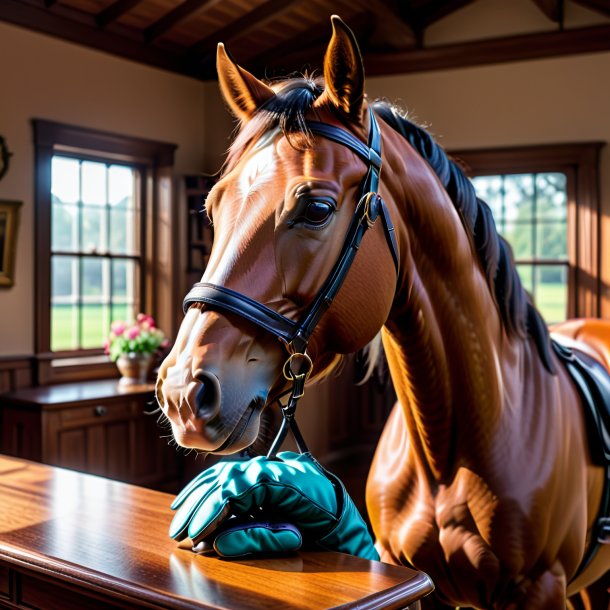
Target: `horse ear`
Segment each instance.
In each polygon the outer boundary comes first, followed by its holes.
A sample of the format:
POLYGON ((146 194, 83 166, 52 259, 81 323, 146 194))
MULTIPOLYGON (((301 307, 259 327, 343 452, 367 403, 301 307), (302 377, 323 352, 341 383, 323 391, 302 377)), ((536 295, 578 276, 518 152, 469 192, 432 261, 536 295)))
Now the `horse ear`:
POLYGON ((324 68, 325 90, 316 105, 322 105, 324 101, 328 101, 338 109, 356 121, 360 118, 364 96, 364 66, 358 45, 352 30, 336 15, 332 15, 331 20, 333 31, 324 59, 324 68))
POLYGON ((220 87, 223 97, 235 115, 243 121, 248 120, 252 115, 262 104, 275 95, 274 91, 250 73, 236 64, 225 49, 224 44, 219 42, 217 50, 217 69, 220 87))

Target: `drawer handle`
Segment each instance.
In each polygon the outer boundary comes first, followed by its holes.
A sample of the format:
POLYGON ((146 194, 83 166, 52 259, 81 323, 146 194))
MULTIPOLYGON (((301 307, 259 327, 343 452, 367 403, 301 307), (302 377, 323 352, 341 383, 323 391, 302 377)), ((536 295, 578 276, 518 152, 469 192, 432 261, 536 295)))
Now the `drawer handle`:
POLYGON ((94 408, 94 414, 99 417, 104 417, 107 413, 107 409, 105 406, 99 405, 94 408))

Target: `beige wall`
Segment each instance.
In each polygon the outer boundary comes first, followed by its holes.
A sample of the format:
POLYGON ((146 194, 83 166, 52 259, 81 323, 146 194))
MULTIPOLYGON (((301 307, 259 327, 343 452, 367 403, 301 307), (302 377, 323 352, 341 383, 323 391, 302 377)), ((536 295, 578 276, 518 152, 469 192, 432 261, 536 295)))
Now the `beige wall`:
POLYGON ((18 240, 15 287, 0 290, 0 354, 31 354, 33 350, 34 311, 33 306, 33 227, 34 155, 30 119, 41 118, 178 144, 176 159, 176 176, 201 171, 205 166, 206 155, 204 121, 205 102, 204 85, 196 80, 176 75, 21 29, 4 23, 0 23, 0 130, 13 154, 10 171, 0 182, 0 199, 23 200, 18 240))
MULTIPOLYGON (((385 97, 409 110, 417 121, 427 126, 441 144, 448 149, 480 148, 519 145, 593 141, 610 142, 610 53, 594 54, 399 76, 371 78, 366 83, 370 98, 385 97)), ((610 145, 602 150, 600 171, 602 218, 602 235, 610 236, 610 145)), ((602 243, 602 276, 605 301, 601 316, 610 318, 610 243, 602 243)))
MULTIPOLYGON (((31 118, 41 118, 176 143, 176 176, 203 171, 211 173, 220 168, 234 124, 219 96, 216 83, 203 83, 0 23, 0 72, 3 84, 0 99, 0 131, 13 153, 10 171, 0 183, 0 199, 23 200, 19 233, 15 287, 0 290, 0 355, 33 353, 33 199, 34 175, 31 118)), ((610 141, 610 53, 595 54, 426 73, 368 79, 367 87, 370 97, 382 96, 399 102, 423 122, 446 148, 471 148, 599 140, 610 141)), ((601 185, 604 233, 610 235, 610 146, 602 152, 601 185)), ((602 245, 603 278, 607 295, 610 299, 610 252, 602 245)), ((602 315, 610 318, 610 306, 606 305, 602 315)))

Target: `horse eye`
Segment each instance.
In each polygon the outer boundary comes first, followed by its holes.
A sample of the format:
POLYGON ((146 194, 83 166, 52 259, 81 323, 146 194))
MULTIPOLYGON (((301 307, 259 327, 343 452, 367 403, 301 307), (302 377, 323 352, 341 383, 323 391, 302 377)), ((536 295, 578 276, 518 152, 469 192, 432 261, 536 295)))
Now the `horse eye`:
POLYGON ((303 215, 303 219, 309 224, 318 226, 324 224, 330 217, 334 211, 334 207, 330 202, 317 200, 314 200, 308 203, 303 215))

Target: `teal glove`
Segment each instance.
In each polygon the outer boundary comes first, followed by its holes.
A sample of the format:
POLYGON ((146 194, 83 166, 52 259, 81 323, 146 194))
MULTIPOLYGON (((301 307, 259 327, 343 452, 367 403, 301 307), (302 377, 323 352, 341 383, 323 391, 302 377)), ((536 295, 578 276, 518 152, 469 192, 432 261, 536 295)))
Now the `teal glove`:
POLYGON ((275 458, 258 457, 245 461, 221 462, 204 471, 186 486, 171 505, 177 511, 170 527, 170 536, 179 541, 188 536, 195 545, 204 540, 212 541, 217 552, 224 556, 241 556, 251 554, 292 551, 300 548, 304 538, 305 543, 370 559, 379 559, 366 525, 339 479, 322 468, 309 453, 282 452, 275 458))

